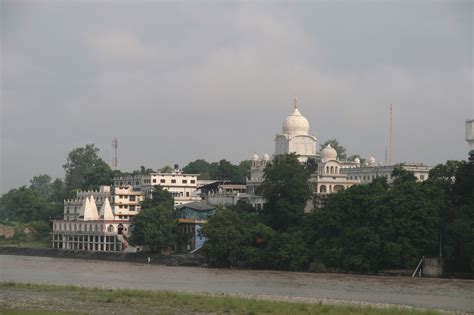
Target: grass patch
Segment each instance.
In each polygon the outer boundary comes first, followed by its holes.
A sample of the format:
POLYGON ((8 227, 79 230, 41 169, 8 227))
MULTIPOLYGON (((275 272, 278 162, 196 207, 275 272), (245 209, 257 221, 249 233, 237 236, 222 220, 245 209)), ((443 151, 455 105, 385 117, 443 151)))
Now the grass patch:
POLYGON ((380 314, 384 315, 407 314, 441 314, 436 311, 393 307, 379 308, 356 305, 333 305, 325 304, 262 300, 225 295, 221 295, 190 293, 182 293, 167 291, 151 291, 124 289, 91 288, 87 287, 51 285, 5 282, 0 284, 0 293, 7 295, 9 303, 4 309, 0 309, 0 314, 72 314, 79 313, 98 314, 111 313, 118 309, 125 314, 137 313, 142 314, 178 314, 202 313, 231 314, 327 314, 331 315, 348 314, 380 314), (16 296, 20 297, 26 295, 31 298, 17 305, 13 302, 16 296), (41 301, 48 301, 43 305, 41 301))

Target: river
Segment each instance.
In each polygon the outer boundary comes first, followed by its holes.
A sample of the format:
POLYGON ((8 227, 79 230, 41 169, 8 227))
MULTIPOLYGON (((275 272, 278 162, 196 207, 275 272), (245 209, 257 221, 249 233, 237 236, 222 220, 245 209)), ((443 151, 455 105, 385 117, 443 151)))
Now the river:
POLYGON ((358 275, 322 274, 269 271, 214 269, 191 267, 178 267, 92 260, 80 260, 44 257, 4 255, 0 255, 0 281, 80 285, 87 286, 121 288, 131 288, 149 290, 168 290, 190 292, 226 293, 250 295, 262 295, 324 299, 330 299, 373 303, 410 305, 416 307, 466 311, 474 311, 474 281, 470 280, 437 279, 421 278, 364 276, 358 275))

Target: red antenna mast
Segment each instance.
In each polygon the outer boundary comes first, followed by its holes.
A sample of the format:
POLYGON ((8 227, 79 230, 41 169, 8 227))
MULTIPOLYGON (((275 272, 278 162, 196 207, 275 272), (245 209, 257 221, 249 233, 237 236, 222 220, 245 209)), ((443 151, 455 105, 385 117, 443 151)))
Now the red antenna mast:
POLYGON ((112 147, 114 150, 114 155, 112 165, 114 170, 118 169, 117 168, 118 162, 118 139, 116 138, 115 137, 112 141, 112 147))

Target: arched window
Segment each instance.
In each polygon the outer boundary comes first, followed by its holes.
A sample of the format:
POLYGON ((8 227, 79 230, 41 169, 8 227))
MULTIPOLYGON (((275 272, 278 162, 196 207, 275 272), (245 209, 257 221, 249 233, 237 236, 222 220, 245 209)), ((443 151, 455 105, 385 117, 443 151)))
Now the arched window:
POLYGON ((113 225, 109 225, 107 229, 108 232, 114 232, 114 228, 113 225))
POLYGON ((326 193, 327 192, 327 188, 326 185, 321 185, 320 188, 320 192, 322 193, 326 193))

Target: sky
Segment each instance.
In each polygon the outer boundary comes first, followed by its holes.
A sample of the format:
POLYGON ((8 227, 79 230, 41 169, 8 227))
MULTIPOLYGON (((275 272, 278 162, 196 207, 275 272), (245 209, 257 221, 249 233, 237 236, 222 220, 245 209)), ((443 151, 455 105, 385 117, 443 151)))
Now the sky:
POLYGON ((110 163, 113 155, 112 138, 118 137, 118 168, 125 171, 137 169, 142 165, 155 169, 176 163, 182 166, 200 157, 213 162, 224 158, 235 163, 249 158, 254 154, 273 153, 275 134, 280 133, 283 119, 292 112, 293 97, 299 97, 300 110, 307 119, 320 144, 334 137, 351 153, 384 161, 389 129, 389 106, 393 103, 393 161, 398 162, 423 162, 430 165, 467 158, 467 144, 464 140, 464 124, 466 119, 474 118, 473 87, 473 1, 265 1, 228 2, 220 1, 0 1, 1 53, 0 57, 1 154, 0 193, 25 184, 35 175, 48 174, 53 177, 64 177, 63 165, 70 150, 93 142, 99 148, 101 157, 110 163))

